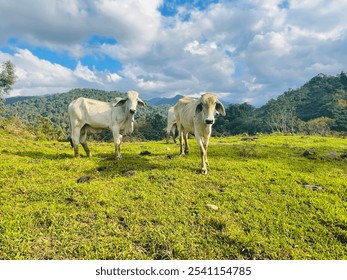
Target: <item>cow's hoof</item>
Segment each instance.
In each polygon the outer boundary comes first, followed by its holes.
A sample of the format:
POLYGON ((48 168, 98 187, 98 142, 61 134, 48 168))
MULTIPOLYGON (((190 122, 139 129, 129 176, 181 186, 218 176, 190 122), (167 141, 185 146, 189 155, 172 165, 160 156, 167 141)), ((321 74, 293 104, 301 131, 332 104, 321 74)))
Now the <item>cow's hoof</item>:
POLYGON ((121 156, 117 156, 116 155, 115 160, 120 160, 121 158, 121 156))
POLYGON ((205 174, 204 175, 208 173, 207 170, 208 169, 201 169, 201 174, 205 174))

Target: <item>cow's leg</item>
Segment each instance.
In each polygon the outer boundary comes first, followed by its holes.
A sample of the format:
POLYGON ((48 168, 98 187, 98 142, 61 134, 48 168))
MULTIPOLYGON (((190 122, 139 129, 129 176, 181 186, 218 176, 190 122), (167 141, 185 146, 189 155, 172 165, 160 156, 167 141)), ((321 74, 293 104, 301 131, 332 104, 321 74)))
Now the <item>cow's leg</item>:
POLYGON ((87 143, 87 129, 83 128, 82 129, 80 135, 80 142, 82 146, 86 153, 87 157, 91 157, 91 153, 87 143))
POLYGON ((204 160, 207 167, 209 164, 207 154, 208 149, 209 137, 208 135, 204 140, 203 144, 205 151, 205 156, 204 160))
POLYGON ((115 139, 115 157, 118 161, 121 158, 120 149, 122 139, 122 135, 119 134, 115 139))
POLYGON ((119 129, 116 128, 118 127, 112 127, 112 129, 111 130, 113 135, 115 147, 115 157, 118 161, 121 157, 120 150, 121 141, 122 139, 122 135, 119 133, 119 129))
POLYGON ((92 156, 89 148, 87 142, 83 142, 85 143, 81 143, 82 146, 86 153, 87 157, 91 157, 92 156))
POLYGON ((207 150, 204 148, 207 147, 204 142, 203 138, 198 135, 196 135, 196 139, 200 150, 201 160, 201 173, 203 174, 207 174, 207 163, 206 165, 207 157, 207 150))
POLYGON ((186 132, 188 133, 184 133, 184 146, 185 144, 184 152, 185 154, 189 154, 189 150, 188 139, 188 134, 190 133, 186 132))
POLYGON ((183 131, 181 131, 183 130, 179 131, 179 136, 180 150, 180 155, 184 155, 183 148, 183 131))
POLYGON ((166 138, 166 143, 169 144, 170 135, 170 131, 168 130, 167 129, 166 138))
POLYGON ((71 141, 74 151, 74 155, 75 157, 79 157, 78 144, 79 144, 80 136, 80 132, 81 128, 77 126, 74 126, 71 132, 71 141))

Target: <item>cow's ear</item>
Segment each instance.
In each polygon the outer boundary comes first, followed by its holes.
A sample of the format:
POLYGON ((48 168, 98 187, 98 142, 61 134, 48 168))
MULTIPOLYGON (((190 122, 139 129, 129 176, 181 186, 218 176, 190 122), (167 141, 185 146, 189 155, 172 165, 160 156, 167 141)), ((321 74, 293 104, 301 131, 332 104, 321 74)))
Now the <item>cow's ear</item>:
POLYGON ((196 107, 195 114, 196 114, 200 113, 203 109, 203 107, 202 103, 198 103, 196 107))
POLYGON ((223 116, 227 115, 226 114, 225 109, 222 103, 218 100, 216 103, 216 107, 215 107, 218 112, 223 116))
POLYGON ((127 98, 123 98, 125 99, 120 99, 118 102, 114 103, 114 107, 118 107, 124 105, 127 100, 127 98))
POLYGON ((139 98, 138 99, 138 106, 145 106, 145 102, 143 101, 139 98))

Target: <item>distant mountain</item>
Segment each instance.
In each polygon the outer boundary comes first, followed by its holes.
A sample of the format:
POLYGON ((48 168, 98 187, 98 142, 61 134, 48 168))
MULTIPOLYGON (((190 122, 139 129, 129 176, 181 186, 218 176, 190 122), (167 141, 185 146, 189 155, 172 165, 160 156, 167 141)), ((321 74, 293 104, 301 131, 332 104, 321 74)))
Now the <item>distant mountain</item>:
MULTIPOLYGON (((183 97, 185 97, 182 95, 177 95, 171 98, 164 98, 158 97, 147 100, 145 101, 151 104, 156 106, 165 105, 174 105, 183 97)), ((229 105, 229 103, 222 100, 220 100, 223 104, 225 106, 229 105)))
POLYGON ((33 98, 35 98, 35 96, 15 96, 17 97, 13 97, 5 98, 5 104, 8 105, 21 101, 33 98))
POLYGON ((232 104, 226 107, 226 116, 218 118, 214 127, 218 134, 223 135, 231 135, 247 133, 249 134, 279 132, 288 134, 293 133, 319 134, 322 135, 329 130, 338 131, 343 133, 347 133, 347 75, 343 72, 335 76, 320 74, 314 77, 298 89, 290 89, 275 99, 269 100, 264 106, 257 108, 247 103, 239 104, 232 104))
MULTIPOLYGON (((314 77, 298 89, 290 89, 275 99, 269 100, 264 106, 257 108, 246 103, 229 105, 221 100, 225 106, 227 116, 218 116, 213 128, 215 135, 228 135, 248 133, 253 134, 260 132, 274 132, 295 133, 299 132, 308 133, 318 130, 317 126, 324 127, 328 126, 331 130, 343 132, 347 132, 347 75, 343 72, 335 76, 320 74, 314 77)), ((68 132, 69 123, 67 112, 67 107, 72 100, 82 96, 103 101, 111 101, 118 96, 124 96, 125 93, 114 91, 107 91, 92 89, 75 89, 68 92, 45 96, 31 97, 20 97, 8 98, 5 103, 5 110, 0 110, 0 117, 18 116, 30 125, 35 126, 38 116, 45 117, 52 121, 55 125, 61 127, 68 132)), ((176 104, 183 95, 177 95, 171 98, 153 98, 146 101, 146 106, 137 111, 135 118, 142 122, 141 126, 145 132, 163 132, 166 124, 167 111, 169 106, 176 104)))
POLYGON ((276 115, 282 123, 285 121, 296 118, 302 121, 307 122, 319 118, 328 118, 333 121, 332 128, 338 131, 347 131, 347 75, 343 72, 340 74, 335 76, 331 76, 323 74, 319 74, 306 83, 298 89, 290 89, 280 96, 275 100, 271 100, 265 105, 258 110, 272 119, 276 115))
POLYGON ((180 95, 176 95, 175 97, 169 98, 164 98, 158 97, 147 100, 147 102, 151 104, 156 106, 163 105, 173 105, 177 103, 179 99, 180 99, 184 96, 180 95))

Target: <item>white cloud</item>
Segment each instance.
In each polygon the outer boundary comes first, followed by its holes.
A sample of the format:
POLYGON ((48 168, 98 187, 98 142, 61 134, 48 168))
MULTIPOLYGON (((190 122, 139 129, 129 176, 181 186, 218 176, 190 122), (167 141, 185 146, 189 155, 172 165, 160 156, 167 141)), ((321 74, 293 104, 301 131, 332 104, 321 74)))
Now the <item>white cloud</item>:
POLYGON ((158 0, 149 0, 145 1, 137 0, 131 0, 127 1, 119 0, 96 0, 94 3, 96 10, 98 14, 96 18, 102 28, 104 28, 107 33, 117 38, 118 44, 115 46, 108 46, 108 50, 115 55, 117 59, 127 60, 131 57, 133 58, 144 54, 149 48, 152 42, 156 39, 160 26, 160 21, 161 17, 158 8, 161 4, 162 1, 158 0))
POLYGON ((184 48, 185 51, 193 55, 198 55, 205 56, 210 54, 215 50, 217 49, 217 44, 214 42, 203 44, 201 44, 196 40, 193 41, 187 44, 186 45, 184 48))
POLYGON ((31 87, 35 86, 39 87, 46 86, 61 86, 65 83, 70 83, 74 81, 74 78, 71 70, 60 65, 52 63, 46 60, 41 59, 33 55, 29 50, 25 49, 17 49, 17 51, 13 57, 14 64, 16 65, 16 75, 18 76, 18 80, 15 87, 24 86, 31 87))
POLYGON ((73 70, 37 57, 28 50, 26 49, 17 49, 15 54, 11 55, 0 52, 0 59, 4 61, 6 60, 10 60, 15 64, 17 80, 11 93, 12 96, 17 95, 38 95, 55 93, 67 91, 73 88, 83 87, 100 88, 108 90, 116 89, 116 85, 123 79, 116 73, 112 73, 108 71, 98 71, 94 69, 90 69, 78 62, 75 69, 73 70))
POLYGON ((116 73, 110 73, 106 75, 108 83, 109 82, 115 82, 115 83, 121 80, 123 78, 116 73))
POLYGON ((69 88, 82 86, 124 90, 135 89, 148 98, 155 95, 170 96, 174 94, 199 94, 206 91, 212 91, 223 94, 223 98, 232 102, 252 101, 256 106, 282 93, 290 87, 296 88, 318 73, 335 74, 346 70, 347 56, 345 49, 347 42, 347 23, 345 19, 347 1, 309 0, 257 0, 233 1, 221 0, 220 3, 211 4, 205 9, 188 9, 186 5, 178 8, 178 13, 171 17, 163 17, 157 9, 163 4, 163 0, 131 0, 127 1, 117 0, 66 0, 50 2, 42 0, 26 0, 10 1, 0 0, 0 17, 2 21, 0 28, 0 45, 4 45, 9 38, 16 38, 34 46, 46 46, 53 50, 66 51, 76 60, 76 69, 70 69, 36 57, 30 51, 18 49, 13 56, 0 52, 0 59, 10 57, 17 66, 17 74, 20 78, 15 86, 15 91, 37 91, 57 92, 61 88, 69 88), (117 73, 112 73, 108 70, 100 71, 77 62, 87 54, 111 57, 121 62, 123 68, 117 73), (115 38, 116 44, 107 43, 91 46, 85 43, 87 39, 95 35, 115 38))
POLYGON ((256 77, 253 77, 251 80, 247 81, 248 80, 243 80, 242 82, 248 90, 252 92, 258 90, 262 88, 262 85, 257 83, 256 82, 256 77))
POLYGON ((161 81, 156 81, 150 80, 146 81, 142 78, 139 78, 137 82, 138 87, 145 90, 159 90, 163 88, 165 88, 165 83, 161 81))
POLYGON ((89 82, 102 84, 100 79, 96 76, 95 72, 91 70, 86 66, 83 66, 79 61, 74 72, 73 72, 76 77, 80 78, 89 82))

